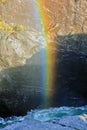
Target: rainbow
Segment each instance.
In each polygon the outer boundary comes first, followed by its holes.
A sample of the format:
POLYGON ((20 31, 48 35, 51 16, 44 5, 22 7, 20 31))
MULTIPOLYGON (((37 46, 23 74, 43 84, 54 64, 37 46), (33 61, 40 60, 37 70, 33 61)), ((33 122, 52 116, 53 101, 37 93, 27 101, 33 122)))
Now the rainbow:
POLYGON ((41 58, 42 60, 41 61, 43 65, 41 67, 41 86, 44 90, 43 91, 43 102, 45 106, 47 106, 51 105, 50 100, 53 96, 54 95, 54 91, 52 90, 54 90, 53 86, 54 88, 55 76, 55 71, 54 73, 55 65, 55 61, 56 55, 52 53, 52 49, 55 48, 56 44, 55 46, 55 43, 49 41, 53 41, 54 37, 51 36, 51 34, 48 29, 49 19, 48 15, 45 13, 47 12, 45 12, 43 7, 45 6, 46 2, 47 1, 41 0, 36 0, 36 2, 35 0, 38 11, 39 16, 42 24, 41 23, 42 27, 42 31, 44 38, 46 46, 45 50, 44 51, 43 53, 42 51, 41 58), (49 35, 50 39, 48 37, 49 35))

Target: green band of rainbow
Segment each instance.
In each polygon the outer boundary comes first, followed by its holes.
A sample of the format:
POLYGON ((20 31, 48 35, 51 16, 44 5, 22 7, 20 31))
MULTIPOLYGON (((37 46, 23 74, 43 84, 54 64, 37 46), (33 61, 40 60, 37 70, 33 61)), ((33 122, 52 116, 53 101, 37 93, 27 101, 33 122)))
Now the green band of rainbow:
MULTIPOLYGON (((55 71, 54 73, 55 65, 55 60, 56 56, 55 55, 52 51, 52 50, 56 45, 54 43, 50 43, 48 37, 48 32, 50 36, 51 34, 47 31, 49 31, 48 28, 48 20, 49 22, 47 15, 44 11, 44 7, 43 9, 45 2, 44 4, 44 0, 36 0, 36 3, 38 10, 39 15, 41 20, 42 30, 42 31, 44 38, 46 46, 45 50, 44 51, 43 53, 42 51, 41 58, 42 56, 41 61, 42 59, 41 63, 42 61, 41 74, 42 72, 41 76, 42 74, 41 79, 41 86, 43 89, 43 95, 44 105, 51 105, 50 102, 49 98, 50 100, 54 94, 54 90, 53 92, 54 89, 53 86, 54 88, 55 76, 55 71)), ((53 40, 53 37, 50 37, 50 41, 53 40)))

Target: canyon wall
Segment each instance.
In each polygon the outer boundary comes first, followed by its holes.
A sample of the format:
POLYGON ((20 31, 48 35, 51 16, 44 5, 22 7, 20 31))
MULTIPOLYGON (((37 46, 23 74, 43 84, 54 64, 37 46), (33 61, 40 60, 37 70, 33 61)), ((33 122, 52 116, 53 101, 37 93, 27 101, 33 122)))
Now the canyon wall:
POLYGON ((86 9, 87 5, 87 1, 85 0, 57 0, 53 1, 55 0, 50 0, 46 1, 46 0, 41 1, 39 0, 39 2, 43 5, 42 8, 43 11, 45 15, 45 18, 48 18, 46 19, 45 20, 47 24, 47 29, 49 34, 49 32, 53 33, 54 31, 54 36, 56 31, 57 35, 65 35, 81 33, 87 33, 87 7, 86 9))
MULTIPOLYGON (((8 0, 4 3, 0 3, 0 116, 6 117, 12 115, 24 115, 29 110, 36 108, 41 105, 43 105, 43 95, 44 89, 41 81, 42 81, 41 77, 42 73, 41 66, 45 65, 41 65, 42 58, 41 55, 43 54, 41 48, 44 43, 43 37, 41 32, 42 32, 40 20, 37 16, 43 15, 42 16, 42 24, 45 23, 44 30, 46 29, 46 34, 49 41, 50 38, 50 46, 53 42, 56 48, 52 50, 52 54, 56 54, 55 71, 55 81, 52 92, 54 91, 53 98, 49 99, 50 105, 49 107, 56 106, 77 106, 86 105, 87 101, 87 58, 86 60, 87 54, 87 0, 36 0, 39 4, 41 11, 40 15, 35 14, 40 12, 35 10, 36 6, 35 0, 8 0)), ((45 88, 48 86, 44 86, 45 88)))

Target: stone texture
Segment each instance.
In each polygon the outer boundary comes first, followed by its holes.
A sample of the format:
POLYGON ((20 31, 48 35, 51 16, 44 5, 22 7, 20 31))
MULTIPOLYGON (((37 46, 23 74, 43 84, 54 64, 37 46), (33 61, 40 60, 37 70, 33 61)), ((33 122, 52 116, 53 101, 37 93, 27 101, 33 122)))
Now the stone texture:
POLYGON ((34 54, 40 50, 41 46, 40 41, 41 43, 40 38, 43 39, 40 33, 34 30, 30 30, 28 31, 22 31, 17 34, 13 34, 9 35, 10 36, 4 34, 1 38, 0 41, 0 70, 4 69, 5 68, 13 67, 23 65, 25 64, 27 59, 32 57, 33 55, 34 54), (37 39, 34 38, 38 37, 37 38, 37 39))
POLYGON ((24 0, 26 1, 22 0, 7 0, 6 4, 5 4, 2 6, 0 6, 0 20, 7 21, 9 23, 21 24, 27 27, 27 29, 31 29, 29 28, 33 27, 37 29, 38 29, 38 25, 36 23, 37 19, 36 21, 37 18, 35 18, 34 11, 37 11, 35 10, 34 9, 34 8, 32 0, 24 0))
MULTIPOLYGON (((86 84, 87 78, 87 71, 86 67, 87 63, 86 57, 87 57, 86 51, 87 45, 87 20, 86 15, 87 10, 86 5, 87 7, 87 1, 85 0, 59 0, 47 0, 49 1, 44 0, 42 1, 38 0, 41 6, 43 16, 44 14, 45 29, 46 27, 47 36, 49 44, 48 47, 49 47, 53 44, 55 44, 51 47, 51 51, 53 51, 52 55, 55 55, 54 58, 56 57, 55 68, 55 75, 54 77, 55 81, 54 86, 58 86, 53 88, 55 89, 54 91, 53 102, 57 101, 60 105, 75 105, 79 104, 80 105, 86 103, 87 97, 86 98, 87 89, 86 84), (77 99, 79 103, 75 103, 77 102, 77 99), (81 101, 81 97, 83 101, 81 101)), ((55 104, 58 105, 57 103, 55 104)))
POLYGON ((48 19, 46 20, 45 18, 46 24, 47 22, 47 27, 48 33, 49 35, 49 33, 55 36, 55 32, 58 35, 65 35, 81 33, 87 33, 87 10, 86 5, 87 7, 87 1, 85 0, 66 0, 68 1, 64 0, 54 0, 56 1, 51 0, 45 1, 47 0, 43 0, 43 3, 41 0, 41 4, 43 4, 42 9, 44 13, 46 18, 48 19))
POLYGON ((40 87, 40 55, 36 55, 36 59, 34 54, 36 54, 43 46, 44 41, 42 35, 39 31, 39 29, 40 23, 38 26, 37 22, 39 18, 36 18, 34 12, 36 13, 32 0, 12 0, 7 0, 7 1, 4 5, 0 5, 0 20, 5 22, 14 26, 19 25, 23 25, 25 28, 25 30, 17 32, 17 33, 6 34, 3 30, 0 30, 0 116, 4 117, 14 115, 24 115, 30 108, 30 110, 40 105, 41 101, 41 92, 42 94, 40 87), (31 58, 30 62, 28 60, 31 58), (37 76, 35 75, 37 72, 37 76))
MULTIPOLYGON (((13 34, 9 36, 5 35, 0 39, 0 71, 1 69, 0 76, 0 116, 7 116, 16 114, 17 115, 24 114, 30 109, 35 108, 41 104, 41 99, 43 88, 41 88, 41 71, 40 69, 41 65, 41 61, 40 52, 38 52, 43 45, 42 44, 43 39, 41 35, 38 30, 40 29, 37 23, 38 19, 35 16, 34 12, 35 12, 32 0, 9 0, 5 5, 0 7, 0 19, 9 23, 22 24, 26 27, 26 31, 23 31, 17 34, 13 34)), ((55 83, 53 88, 55 92, 53 96, 50 100, 52 106, 65 105, 73 105, 77 106, 79 105, 83 105, 87 103, 87 94, 86 96, 87 90, 87 60, 86 61, 87 53, 87 34, 86 36, 87 30, 87 0, 45 0, 41 1, 37 0, 43 5, 41 9, 44 15, 44 19, 46 23, 46 26, 48 39, 53 40, 49 43, 55 43, 55 51, 52 47, 53 55, 55 52, 56 58, 56 66, 55 73, 56 73, 55 77, 56 81, 55 83)))
POLYGON ((43 88, 41 88, 41 77, 40 64, 41 60, 40 53, 39 54, 37 53, 30 58, 32 59, 28 59, 25 65, 15 66, 17 67, 12 67, 5 69, 0 72, 0 116, 4 117, 14 115, 22 115, 26 114, 29 110, 39 107, 39 106, 41 103, 42 98, 42 94, 43 88))

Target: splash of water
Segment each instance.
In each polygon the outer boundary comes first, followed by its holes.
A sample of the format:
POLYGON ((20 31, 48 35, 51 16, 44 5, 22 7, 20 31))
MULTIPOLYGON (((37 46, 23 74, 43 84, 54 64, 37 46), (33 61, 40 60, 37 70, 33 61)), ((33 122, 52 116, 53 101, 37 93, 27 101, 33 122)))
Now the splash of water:
POLYGON ((7 119, 0 118, 0 128, 3 128, 9 125, 19 122, 21 122, 27 119, 28 120, 35 120, 43 122, 50 122, 48 121, 52 122, 53 119, 56 119, 67 116, 71 116, 82 115, 87 114, 87 106, 84 106, 80 107, 75 107, 77 108, 73 107, 66 107, 52 108, 40 110, 37 109, 30 112, 28 112, 26 116, 22 116, 16 117, 17 116, 6 118, 7 119))

